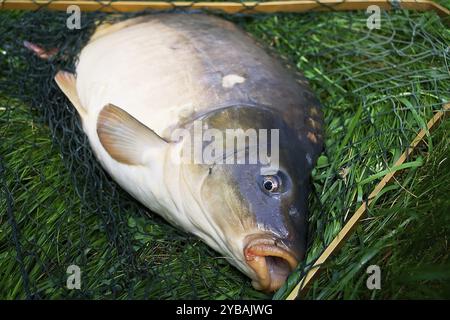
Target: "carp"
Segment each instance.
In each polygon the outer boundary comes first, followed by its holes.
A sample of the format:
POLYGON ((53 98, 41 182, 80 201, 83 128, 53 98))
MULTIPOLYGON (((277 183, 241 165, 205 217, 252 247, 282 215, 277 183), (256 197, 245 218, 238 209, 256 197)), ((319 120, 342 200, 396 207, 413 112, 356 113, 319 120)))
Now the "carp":
POLYGON ((268 292, 277 290, 305 256, 308 225, 308 195, 310 191, 310 173, 322 148, 322 116, 320 104, 311 91, 306 80, 292 71, 233 23, 217 17, 204 14, 161 13, 133 18, 107 26, 100 26, 80 53, 74 74, 61 70, 55 75, 55 81, 77 110, 85 133, 98 160, 113 179, 137 200, 172 224, 200 238, 251 279, 254 288, 268 292))

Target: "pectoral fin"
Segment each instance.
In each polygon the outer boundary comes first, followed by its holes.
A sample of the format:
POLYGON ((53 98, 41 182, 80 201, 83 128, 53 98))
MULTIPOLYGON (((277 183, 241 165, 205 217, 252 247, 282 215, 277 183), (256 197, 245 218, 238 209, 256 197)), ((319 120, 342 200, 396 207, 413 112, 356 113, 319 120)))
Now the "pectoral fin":
POLYGON ((162 149, 166 147, 168 143, 154 132, 125 111, 118 107, 112 104, 108 104, 102 110, 99 115, 97 122, 97 132, 101 143, 110 156, 117 161, 125 164, 134 165, 142 165, 150 163, 152 159, 161 154, 162 149))
POLYGON ((87 113, 81 104, 78 95, 76 88, 76 79, 74 74, 64 71, 59 71, 54 78, 56 82, 59 87, 75 107, 81 117, 85 118, 87 113))

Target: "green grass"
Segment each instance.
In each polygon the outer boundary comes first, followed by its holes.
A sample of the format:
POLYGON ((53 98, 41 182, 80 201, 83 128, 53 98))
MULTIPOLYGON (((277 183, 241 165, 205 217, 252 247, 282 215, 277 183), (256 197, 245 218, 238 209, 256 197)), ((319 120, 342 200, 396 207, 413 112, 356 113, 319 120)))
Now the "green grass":
POLYGON ((371 298, 386 299, 415 299, 450 298, 449 278, 450 274, 448 238, 450 234, 450 226, 449 222, 450 203, 448 196, 450 190, 449 145, 448 135, 450 124, 447 119, 432 135, 434 147, 432 152, 423 151, 424 163, 420 168, 408 171, 397 176, 399 182, 390 186, 376 204, 370 207, 370 213, 356 230, 355 234, 340 250, 314 285, 307 297, 321 299, 337 298, 352 299, 367 299, 371 298), (366 270, 369 265, 378 265, 381 269, 382 281, 381 290, 370 291, 366 287, 367 274, 366 270))
POLYGON ((450 1, 448 0, 434 0, 434 2, 439 4, 444 7, 448 9, 450 9, 450 1))
MULTIPOLYGON (((93 16, 87 16, 85 30, 70 32, 61 28, 65 15, 40 13, 21 15, 1 13, 0 32, 4 37, 0 45, 6 59, 0 60, 0 201, 0 297, 11 299, 31 297, 44 298, 214 298, 263 298, 268 296, 252 290, 250 281, 200 241, 173 228, 138 204, 109 179, 93 158, 73 111, 51 80, 51 75, 59 67, 72 64, 71 60, 52 64, 33 58, 21 48, 20 41, 25 39, 63 48, 64 53, 71 57, 87 38, 93 16), (65 288, 66 268, 75 263, 82 269, 82 291, 70 291, 65 288)), ((365 25, 365 14, 333 13, 325 14, 259 16, 255 18, 237 17, 232 18, 277 54, 286 57, 287 64, 304 72, 324 106, 326 129, 326 149, 313 173, 315 196, 311 197, 311 243, 307 261, 311 263, 332 239, 402 152, 418 131, 445 101, 449 101, 450 79, 448 67, 450 34, 434 14, 382 15, 382 28, 370 32, 365 25)), ((426 146, 407 162, 406 168, 370 207, 367 217, 346 244, 331 261, 305 297, 315 299, 340 298, 400 298, 449 297, 448 276, 448 190, 448 121, 425 139, 426 146), (370 291, 365 287, 367 265, 378 264, 382 272, 382 291, 370 291)), ((288 286, 292 287, 309 266, 304 264, 290 279, 288 286)), ((286 286, 274 296, 281 299, 287 291, 286 286)))

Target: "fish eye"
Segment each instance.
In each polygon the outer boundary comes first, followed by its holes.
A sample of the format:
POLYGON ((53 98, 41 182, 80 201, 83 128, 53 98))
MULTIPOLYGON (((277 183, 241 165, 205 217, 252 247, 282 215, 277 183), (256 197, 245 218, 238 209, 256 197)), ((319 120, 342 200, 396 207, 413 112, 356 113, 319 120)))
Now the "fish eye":
POLYGON ((277 192, 280 188, 281 181, 280 180, 278 176, 273 175, 271 176, 265 176, 262 183, 262 186, 265 191, 273 193, 273 192, 277 192))

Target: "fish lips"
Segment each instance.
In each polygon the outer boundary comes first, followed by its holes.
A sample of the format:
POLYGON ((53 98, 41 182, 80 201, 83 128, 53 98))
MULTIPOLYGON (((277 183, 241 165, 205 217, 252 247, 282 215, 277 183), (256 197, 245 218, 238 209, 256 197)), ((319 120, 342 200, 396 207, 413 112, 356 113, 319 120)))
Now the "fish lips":
POLYGON ((297 266, 299 261, 299 257, 294 252, 284 245, 282 241, 273 236, 261 235, 253 235, 246 238, 246 244, 244 248, 244 256, 246 262, 256 274, 256 278, 253 279, 252 284, 255 289, 267 292, 273 292, 281 287, 289 275, 297 266))

